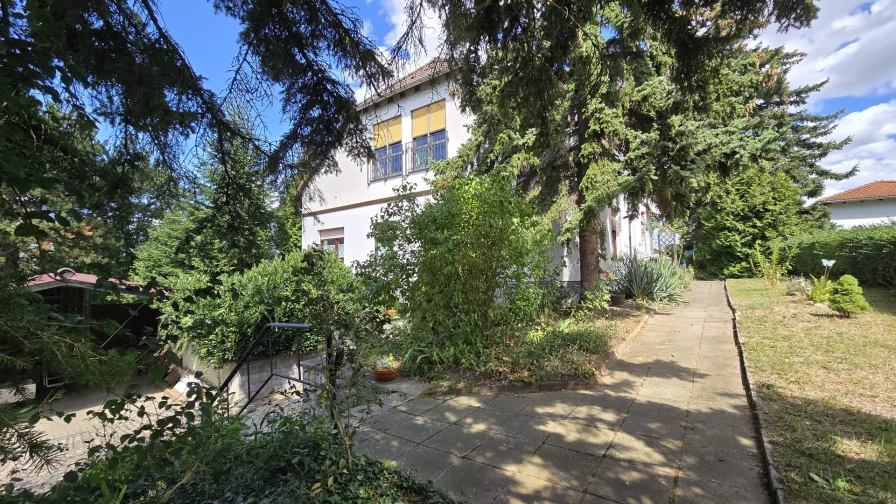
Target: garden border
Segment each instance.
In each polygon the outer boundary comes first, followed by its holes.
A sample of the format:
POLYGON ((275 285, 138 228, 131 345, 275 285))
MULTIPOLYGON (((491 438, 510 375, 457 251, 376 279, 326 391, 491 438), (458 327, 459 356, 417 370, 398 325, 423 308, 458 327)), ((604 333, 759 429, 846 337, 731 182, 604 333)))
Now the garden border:
POLYGON ((597 386, 601 383, 599 376, 603 374, 609 366, 619 358, 619 353, 626 348, 641 330, 651 316, 652 312, 645 312, 641 320, 635 328, 622 338, 609 355, 601 370, 597 372, 593 378, 582 378, 570 381, 556 381, 536 383, 524 383, 489 386, 449 387, 445 390, 439 390, 438 394, 467 395, 481 395, 485 396, 505 394, 519 394, 523 393, 584 390, 591 389, 597 386))
POLYGON ((755 420, 755 425, 759 440, 759 445, 762 456, 763 463, 767 472, 769 489, 776 504, 786 504, 783 487, 783 481, 774 467, 772 449, 765 433, 766 429, 762 414, 762 401, 753 390, 753 382, 749 369, 746 364, 745 354, 738 326, 738 312, 731 298, 727 280, 724 280, 724 287, 727 303, 733 315, 732 321, 734 338, 738 353, 742 379, 750 407, 755 420))

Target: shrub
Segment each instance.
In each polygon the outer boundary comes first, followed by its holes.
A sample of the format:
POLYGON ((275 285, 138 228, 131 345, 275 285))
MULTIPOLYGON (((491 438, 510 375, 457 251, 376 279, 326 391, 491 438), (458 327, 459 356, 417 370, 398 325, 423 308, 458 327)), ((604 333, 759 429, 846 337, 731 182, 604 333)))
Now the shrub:
POLYGON ((753 249, 758 246, 765 252, 766 245, 776 240, 789 238, 803 229, 806 224, 799 219, 802 202, 799 189, 788 175, 781 171, 770 172, 755 166, 741 171, 729 179, 718 183, 703 203, 694 210, 692 217, 694 224, 693 237, 696 244, 695 265, 701 276, 708 278, 736 278, 755 275, 753 249))
POLYGON ((88 458, 65 476, 65 481, 44 494, 34 495, 29 492, 14 492, 12 485, 0 490, 0 504, 25 504, 161 503, 178 504, 211 503, 419 502, 444 502, 439 494, 424 485, 416 483, 403 471, 368 458, 355 456, 341 437, 333 433, 333 422, 303 411, 286 415, 272 410, 257 425, 247 426, 236 416, 226 418, 211 407, 213 392, 193 389, 188 401, 175 403, 136 396, 126 391, 122 399, 111 399, 96 416, 116 428, 130 423, 132 430, 109 429, 117 432, 108 443, 98 442, 88 450, 88 458), (148 414, 134 416, 141 408, 148 414))
POLYGON ((683 269, 667 258, 663 257, 654 259, 640 257, 635 253, 625 255, 614 266, 615 279, 614 287, 618 292, 636 300, 657 303, 677 303, 683 300, 681 293, 691 288, 692 280, 687 270, 683 269))
POLYGON ((786 280, 784 284, 788 295, 800 294, 804 294, 808 292, 810 288, 809 282, 806 278, 799 276, 791 276, 786 280))
POLYGON ((443 175, 433 182, 433 202, 422 205, 410 193, 413 187, 403 186, 399 192, 402 197, 388 204, 373 222, 371 236, 380 248, 358 267, 360 273, 372 287, 380 303, 387 306, 403 303, 402 310, 413 328, 413 338, 407 345, 417 348, 416 357, 404 359, 412 363, 426 359, 437 365, 456 365, 480 369, 493 347, 502 343, 502 338, 509 330, 535 321, 540 312, 545 284, 552 276, 548 251, 553 241, 550 229, 533 212, 516 190, 512 173, 485 176, 443 175))
POLYGON ((201 274, 180 275, 172 281, 170 299, 161 304, 160 335, 181 349, 192 343, 202 361, 217 366, 238 359, 248 347, 256 334, 265 323, 278 321, 311 324, 312 334, 298 336, 292 331, 281 331, 271 339, 274 353, 282 354, 319 349, 324 336, 338 331, 348 339, 362 339, 378 322, 377 315, 369 306, 363 286, 333 253, 317 249, 294 252, 282 258, 262 262, 245 272, 221 276, 214 284, 201 274))
POLYGON ((865 312, 870 310, 870 306, 864 298, 863 291, 855 277, 848 275, 843 275, 832 288, 830 294, 828 304, 831 309, 844 316, 849 317, 853 315, 865 312))
POLYGON ((837 261, 830 273, 835 277, 848 273, 867 286, 896 287, 896 223, 876 226, 863 226, 840 230, 824 231, 801 235, 787 243, 794 250, 793 263, 794 272, 805 275, 819 275, 824 271, 821 258, 829 258, 837 261))
POLYGON ((780 240, 774 240, 769 245, 769 254, 763 254, 761 249, 758 244, 754 247, 753 256, 750 261, 751 265, 755 271, 771 285, 776 285, 782 281, 790 267, 790 261, 786 251, 782 251, 782 244, 780 240))

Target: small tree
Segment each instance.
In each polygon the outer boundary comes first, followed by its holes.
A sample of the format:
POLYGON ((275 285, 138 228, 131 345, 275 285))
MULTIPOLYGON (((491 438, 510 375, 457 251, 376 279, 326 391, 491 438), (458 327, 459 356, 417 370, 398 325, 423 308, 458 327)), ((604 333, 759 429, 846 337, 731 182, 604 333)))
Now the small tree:
POLYGON ((853 315, 869 311, 870 307, 863 295, 863 289, 860 287, 856 278, 850 275, 843 275, 832 288, 828 304, 831 309, 848 318, 853 315))

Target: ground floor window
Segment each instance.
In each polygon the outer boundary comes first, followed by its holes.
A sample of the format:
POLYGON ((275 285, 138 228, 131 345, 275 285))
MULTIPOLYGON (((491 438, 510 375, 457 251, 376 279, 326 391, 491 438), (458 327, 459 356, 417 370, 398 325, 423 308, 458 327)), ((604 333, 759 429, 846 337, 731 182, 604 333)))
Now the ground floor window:
POLYGON ((322 248, 326 250, 335 252, 341 261, 344 263, 345 243, 343 228, 337 228, 339 229, 325 230, 320 231, 320 243, 322 248))

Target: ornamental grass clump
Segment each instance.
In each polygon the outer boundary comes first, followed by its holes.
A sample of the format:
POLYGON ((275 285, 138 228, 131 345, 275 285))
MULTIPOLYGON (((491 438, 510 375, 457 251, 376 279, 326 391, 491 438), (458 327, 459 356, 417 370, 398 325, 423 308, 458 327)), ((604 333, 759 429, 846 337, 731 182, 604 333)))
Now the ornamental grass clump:
POLYGON ((860 287, 856 278, 850 275, 843 275, 832 288, 828 302, 828 306, 837 313, 848 318, 853 315, 869 311, 870 307, 864 297, 862 288, 860 287))

